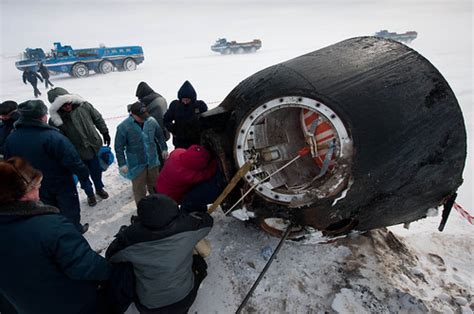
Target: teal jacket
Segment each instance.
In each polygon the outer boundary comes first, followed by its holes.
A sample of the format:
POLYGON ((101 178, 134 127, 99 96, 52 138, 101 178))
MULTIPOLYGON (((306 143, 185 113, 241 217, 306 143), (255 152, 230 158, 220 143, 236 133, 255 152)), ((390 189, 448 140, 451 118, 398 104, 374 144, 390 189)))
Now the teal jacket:
POLYGON ((118 125, 115 140, 115 152, 119 168, 127 165, 128 171, 124 176, 131 180, 137 177, 146 167, 151 168, 160 166, 160 162, 157 153, 157 142, 160 147, 162 152, 168 151, 167 145, 164 139, 163 132, 156 120, 151 116, 146 119, 142 127, 136 122, 132 116, 130 116, 118 125))

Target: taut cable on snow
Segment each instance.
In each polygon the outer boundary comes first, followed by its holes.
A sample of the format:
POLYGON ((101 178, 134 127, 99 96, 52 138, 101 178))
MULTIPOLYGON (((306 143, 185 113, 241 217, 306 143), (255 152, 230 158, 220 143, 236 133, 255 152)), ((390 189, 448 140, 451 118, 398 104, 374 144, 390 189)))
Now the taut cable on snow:
POLYGON ((293 223, 290 223, 273 253, 266 264, 264 268, 255 282, 248 293, 247 294, 242 302, 236 312, 236 314, 241 313, 242 310, 245 306, 254 291, 263 277, 270 266, 273 260, 276 256, 284 242, 288 236, 292 227, 293 227, 293 223))

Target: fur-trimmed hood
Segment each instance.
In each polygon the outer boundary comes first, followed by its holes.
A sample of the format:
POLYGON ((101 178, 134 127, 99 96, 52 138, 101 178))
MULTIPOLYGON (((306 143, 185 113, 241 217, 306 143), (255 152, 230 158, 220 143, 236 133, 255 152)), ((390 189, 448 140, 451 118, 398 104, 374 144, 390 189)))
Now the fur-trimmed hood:
POLYGON ((82 103, 86 101, 80 96, 75 94, 66 94, 62 95, 56 96, 49 109, 50 118, 54 125, 56 126, 60 126, 64 123, 58 111, 64 104, 69 103, 73 104, 73 107, 76 108, 82 103))
POLYGON ((8 203, 4 204, 0 204, 0 216, 20 216, 25 217, 41 215, 46 214, 59 214, 60 210, 55 207, 48 205, 41 203, 43 202, 25 201, 15 201, 8 203))

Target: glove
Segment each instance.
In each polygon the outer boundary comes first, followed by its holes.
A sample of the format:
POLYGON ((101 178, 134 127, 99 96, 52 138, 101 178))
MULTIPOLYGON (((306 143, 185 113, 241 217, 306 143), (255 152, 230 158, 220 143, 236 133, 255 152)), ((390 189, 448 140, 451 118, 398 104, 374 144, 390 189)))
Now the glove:
POLYGON ((128 168, 126 165, 119 168, 119 170, 120 172, 124 174, 128 173, 128 168))
POLYGON ((110 135, 108 133, 104 133, 103 135, 104 143, 106 146, 110 146, 111 140, 110 135))
POLYGON ((163 151, 162 154, 162 159, 165 160, 167 159, 169 155, 168 152, 169 151, 163 151))

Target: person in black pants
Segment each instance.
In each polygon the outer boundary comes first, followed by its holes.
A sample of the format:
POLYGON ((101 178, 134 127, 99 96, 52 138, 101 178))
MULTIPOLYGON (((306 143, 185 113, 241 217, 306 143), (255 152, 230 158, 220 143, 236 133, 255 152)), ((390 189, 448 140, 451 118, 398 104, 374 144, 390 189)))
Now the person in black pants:
POLYGON ((55 84, 52 84, 50 80, 49 81, 50 75, 48 69, 46 68, 42 62, 40 62, 39 65, 39 69, 38 71, 41 75, 45 83, 45 86, 47 90, 49 84, 52 88, 54 85, 55 84))
POLYGON ((37 79, 39 79, 42 83, 43 81, 43 79, 35 72, 29 69, 27 69, 23 72, 23 76, 22 76, 24 84, 27 84, 27 81, 31 84, 34 90, 34 95, 36 99, 42 93, 38 90, 37 85, 37 79))

